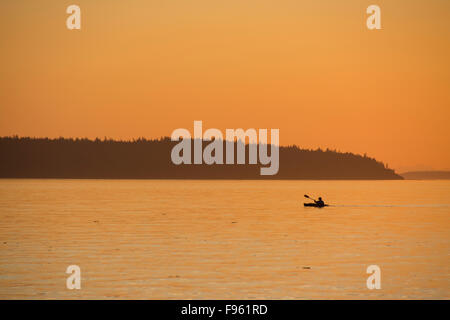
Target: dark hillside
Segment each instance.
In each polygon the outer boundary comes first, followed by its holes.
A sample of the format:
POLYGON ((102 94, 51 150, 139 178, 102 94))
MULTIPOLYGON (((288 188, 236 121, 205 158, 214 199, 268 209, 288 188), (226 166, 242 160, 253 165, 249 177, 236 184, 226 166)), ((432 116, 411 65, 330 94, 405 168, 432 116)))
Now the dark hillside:
MULTIPOLYGON (((4 137, 0 139, 0 178, 83 178, 130 179, 403 179, 391 169, 386 168, 384 164, 371 158, 350 153, 341 153, 333 151, 311 150, 305 150, 294 146, 280 147, 279 173, 272 176, 260 176, 261 164, 195 165, 173 165, 170 156, 172 148, 177 142, 173 142, 168 138, 153 140, 140 139, 132 141, 127 141, 76 139, 64 139, 4 137)), ((248 159, 248 145, 246 152, 248 159)))

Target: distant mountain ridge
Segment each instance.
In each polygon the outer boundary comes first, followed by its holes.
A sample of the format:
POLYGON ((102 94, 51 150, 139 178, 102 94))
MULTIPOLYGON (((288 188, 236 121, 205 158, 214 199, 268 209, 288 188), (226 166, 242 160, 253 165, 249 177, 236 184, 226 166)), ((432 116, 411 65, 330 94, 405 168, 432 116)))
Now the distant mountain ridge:
POLYGON ((400 175, 404 178, 408 180, 449 180, 450 178, 450 171, 413 171, 409 172, 401 173, 400 175))
MULTIPOLYGON (((177 144, 166 137, 154 140, 140 139, 129 141, 75 139, 23 138, 15 137, 0 137, 0 178, 81 178, 104 179, 380 179, 384 180, 404 179, 382 163, 370 157, 327 150, 307 150, 294 146, 279 147, 279 172, 272 176, 260 176, 260 164, 239 164, 208 165, 204 164, 178 165, 173 164, 170 157, 173 146, 177 144)), ((246 145, 246 157, 248 162, 248 145, 246 145)))

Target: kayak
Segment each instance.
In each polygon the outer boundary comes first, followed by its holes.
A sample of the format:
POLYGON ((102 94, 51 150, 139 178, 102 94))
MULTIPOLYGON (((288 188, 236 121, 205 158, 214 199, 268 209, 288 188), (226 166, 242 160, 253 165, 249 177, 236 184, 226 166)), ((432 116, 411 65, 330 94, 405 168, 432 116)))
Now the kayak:
POLYGON ((315 203, 304 203, 304 206, 307 207, 316 207, 321 208, 325 206, 329 206, 327 204, 321 205, 319 205, 315 203))

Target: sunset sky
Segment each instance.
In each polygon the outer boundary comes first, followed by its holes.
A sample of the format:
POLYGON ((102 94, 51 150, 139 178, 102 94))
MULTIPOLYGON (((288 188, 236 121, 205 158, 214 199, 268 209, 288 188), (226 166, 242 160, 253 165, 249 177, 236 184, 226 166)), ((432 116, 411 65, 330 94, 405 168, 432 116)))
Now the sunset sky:
POLYGON ((387 163, 398 171, 430 169, 450 169, 450 0, 369 0, 270 0, 132 0, 34 1, 12 0, 0 2, 1 63, 0 82, 0 136, 11 135, 45 137, 107 137, 123 139, 168 136, 177 128, 193 129, 193 120, 203 120, 203 128, 279 128, 281 145, 294 144, 307 148, 327 148, 367 154, 387 163), (81 6, 82 26, 80 31, 66 29, 66 7, 72 4, 81 6), (365 9, 372 4, 380 5, 382 30, 367 30, 365 9))

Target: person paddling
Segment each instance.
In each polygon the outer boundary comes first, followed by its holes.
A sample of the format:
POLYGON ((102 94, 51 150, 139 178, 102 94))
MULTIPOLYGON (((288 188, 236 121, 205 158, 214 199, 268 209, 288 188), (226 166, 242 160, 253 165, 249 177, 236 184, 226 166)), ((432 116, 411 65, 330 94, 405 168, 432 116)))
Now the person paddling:
POLYGON ((314 200, 316 199, 312 198, 305 194, 304 197, 310 199, 314 201, 314 203, 304 203, 304 206, 307 207, 316 207, 320 208, 325 207, 330 205, 326 204, 325 204, 321 197, 318 198, 318 200, 314 200))
POLYGON ((319 197, 318 200, 314 200, 314 201, 317 205, 321 207, 325 206, 325 204, 321 197, 319 197))

